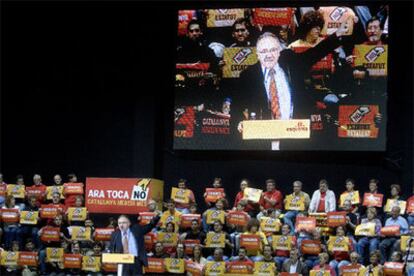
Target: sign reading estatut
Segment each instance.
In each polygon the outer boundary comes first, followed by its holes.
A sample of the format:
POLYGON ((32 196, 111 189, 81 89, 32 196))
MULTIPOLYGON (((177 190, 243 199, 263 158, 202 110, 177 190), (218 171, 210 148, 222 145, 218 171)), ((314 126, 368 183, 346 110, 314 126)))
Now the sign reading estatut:
POLYGON ((87 178, 86 183, 86 207, 90 213, 112 213, 135 214, 139 212, 144 212, 148 210, 147 205, 148 202, 151 198, 161 205, 163 197, 163 181, 155 179, 145 178, 87 178))

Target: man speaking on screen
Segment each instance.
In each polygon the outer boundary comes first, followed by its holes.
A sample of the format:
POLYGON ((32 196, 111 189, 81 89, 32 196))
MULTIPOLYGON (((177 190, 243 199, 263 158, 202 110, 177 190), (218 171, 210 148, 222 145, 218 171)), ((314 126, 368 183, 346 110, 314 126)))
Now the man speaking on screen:
POLYGON ((156 216, 152 219, 150 223, 144 226, 141 226, 137 224, 131 224, 130 218, 125 215, 120 215, 118 219, 118 229, 112 234, 109 249, 111 253, 115 253, 130 254, 134 256, 134 264, 123 264, 121 270, 123 276, 138 276, 143 275, 142 266, 147 265, 147 256, 144 244, 144 235, 152 230, 156 225, 160 219, 160 212, 156 211, 156 216))
POLYGON ((329 36, 313 48, 301 53, 296 53, 290 49, 282 49, 279 39, 272 33, 268 32, 263 33, 258 39, 256 45, 257 55, 259 62, 242 72, 240 78, 240 87, 237 94, 235 104, 237 108, 235 115, 239 117, 238 129, 239 133, 243 131, 243 126, 242 121, 251 119, 268 120, 309 119, 311 113, 315 105, 315 102, 310 92, 304 90, 304 76, 310 69, 313 64, 341 45, 346 41, 345 37, 348 32, 348 23, 344 22, 335 33, 329 36))

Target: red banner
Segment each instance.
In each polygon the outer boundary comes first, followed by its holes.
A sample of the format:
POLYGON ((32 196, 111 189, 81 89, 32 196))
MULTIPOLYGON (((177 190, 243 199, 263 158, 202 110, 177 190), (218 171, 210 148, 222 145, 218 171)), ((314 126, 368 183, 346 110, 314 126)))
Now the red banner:
POLYGON ((383 266, 384 274, 386 276, 399 276, 404 275, 404 263, 396 262, 385 262, 383 266))
POLYGON ((302 254, 313 255, 318 255, 321 251, 321 243, 320 241, 308 240, 303 240, 301 244, 301 248, 302 254))
POLYGON ((364 193, 363 204, 363 206, 372 207, 382 207, 383 199, 383 194, 376 194, 368 193, 364 193))
POLYGON ((188 255, 193 255, 193 250, 194 246, 198 245, 200 244, 200 240, 186 239, 185 241, 184 239, 185 253, 188 255))
POLYGON ((398 225, 394 225, 390 226, 386 226, 381 228, 381 230, 380 234, 383 236, 396 236, 400 235, 400 226, 398 225))
POLYGON ((228 271, 229 273, 238 274, 248 274, 253 271, 253 266, 249 263, 241 261, 232 261, 228 263, 228 271))
POLYGON ((160 258, 148 258, 148 265, 149 266, 145 267, 145 272, 152 273, 162 273, 166 272, 165 269, 164 260, 160 258))
POLYGON ((109 241, 111 238, 112 233, 116 230, 113 228, 96 228, 94 234, 94 240, 97 241, 109 241))
POLYGON ((259 235, 251 234, 243 234, 241 235, 240 236, 240 245, 241 247, 245 247, 248 250, 256 250, 260 249, 261 240, 259 235))
POLYGON ((63 187, 65 196, 66 195, 83 195, 84 193, 84 184, 82 183, 64 183, 63 187))
POLYGON ((63 210, 59 205, 53 204, 48 204, 46 205, 41 205, 40 212, 40 217, 43 218, 48 218, 52 219, 58 215, 59 214, 63 212, 63 210))
POLYGON ((341 271, 340 275, 345 276, 357 276, 359 275, 359 271, 361 267, 361 265, 359 264, 355 265, 346 265, 341 267, 340 270, 341 271))
POLYGON ((335 227, 339 226, 346 225, 346 212, 328 212, 327 215, 327 226, 330 227, 335 227))
POLYGON ((106 272, 117 272, 118 264, 116 263, 102 263, 102 270, 106 272))
POLYGON ((148 212, 147 203, 151 198, 157 202, 162 202, 163 196, 163 182, 157 179, 141 178, 87 178, 86 183, 86 206, 90 213, 106 213, 129 214, 135 214, 139 212, 148 212))
POLYGON ((0 196, 5 197, 6 195, 7 189, 7 185, 5 184, 0 183, 0 196))
POLYGON ((229 211, 226 219, 228 224, 243 226, 247 225, 247 223, 249 219, 249 217, 247 213, 243 211, 229 211))
POLYGON ((19 222, 19 210, 17 209, 1 209, 1 219, 3 222, 10 223, 15 223, 19 222))
POLYGON ((82 266, 82 255, 80 254, 64 254, 63 256, 63 260, 64 268, 81 268, 82 266))
POLYGON ((338 137, 345 138, 377 138, 379 129, 376 126, 374 121, 375 117, 379 112, 379 109, 378 105, 339 105, 339 116, 338 137))
POLYGON ((140 226, 141 225, 146 225, 150 223, 152 219, 155 215, 155 213, 153 212, 139 212, 139 217, 138 217, 140 226))
POLYGON ((253 14, 253 20, 255 25, 277 25, 275 26, 282 25, 290 25, 292 22, 292 17, 295 11, 291 8, 255 8, 253 14))
POLYGON ((314 217, 301 217, 297 216, 296 219, 295 230, 299 232, 300 231, 305 231, 309 232, 313 231, 316 227, 316 218, 314 217))
POLYGON ((181 216, 181 222, 180 226, 185 229, 188 228, 190 228, 193 220, 197 220, 200 224, 201 222, 201 215, 199 214, 184 214, 182 215, 181 216))
POLYGON ((60 229, 56 227, 51 227, 47 226, 42 228, 42 231, 40 239, 45 242, 58 241, 60 241, 60 229))
POLYGON ((407 211, 406 209, 407 214, 409 214, 414 213, 414 196, 413 196, 409 198, 407 202, 407 211))
POLYGON ((38 266, 38 252, 31 252, 21 251, 19 252, 18 265, 21 266, 25 265, 28 266, 38 266))
POLYGON ((46 191, 46 187, 42 185, 43 186, 39 186, 33 185, 34 186, 25 187, 25 192, 26 190, 27 196, 26 194, 27 197, 34 196, 37 198, 41 198, 45 196, 46 191))
POLYGON ((178 17, 178 34, 179 36, 183 36, 186 35, 187 31, 187 26, 188 24, 191 20, 196 18, 196 11, 194 10, 179 10, 178 17))
POLYGON ((147 251, 151 251, 152 250, 157 239, 155 234, 151 232, 150 232, 144 235, 144 244, 145 248, 147 251))
POLYGON ((218 199, 223 198, 224 198, 224 188, 206 188, 206 192, 205 193, 206 195, 205 200, 208 202, 215 203, 218 199))
POLYGON ((195 262, 191 260, 185 260, 185 270, 190 273, 191 273, 192 276, 200 276, 202 275, 203 265, 195 262))

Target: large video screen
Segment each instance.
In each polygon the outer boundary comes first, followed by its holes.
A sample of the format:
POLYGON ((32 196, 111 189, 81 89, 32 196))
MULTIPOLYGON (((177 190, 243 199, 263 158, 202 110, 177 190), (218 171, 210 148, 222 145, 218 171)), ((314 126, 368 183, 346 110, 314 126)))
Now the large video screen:
POLYGON ((174 149, 207 150, 277 150, 384 151, 386 145, 388 38, 388 5, 373 4, 368 6, 318 6, 296 7, 266 7, 192 10, 178 10, 178 23, 175 80, 174 134, 174 149))

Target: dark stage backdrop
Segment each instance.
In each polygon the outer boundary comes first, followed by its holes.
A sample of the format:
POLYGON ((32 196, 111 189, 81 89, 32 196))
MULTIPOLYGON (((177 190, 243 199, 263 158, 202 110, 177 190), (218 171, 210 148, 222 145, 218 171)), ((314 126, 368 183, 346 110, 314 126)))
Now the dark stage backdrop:
MULTIPOLYGON (((2 2, 1 21, 1 66, 1 170, 7 183, 12 183, 17 174, 24 174, 29 185, 34 173, 40 173, 47 185, 55 173, 66 174, 75 171, 83 182, 87 176, 106 177, 152 177, 164 179, 166 196, 179 178, 187 178, 200 203, 204 189, 215 176, 221 176, 231 202, 237 192, 240 178, 249 177, 257 187, 263 187, 265 178, 275 178, 283 193, 291 192, 291 183, 298 178, 304 182, 306 191, 310 192, 316 189, 318 180, 325 177, 337 193, 343 190, 345 179, 349 177, 356 179, 359 191, 364 191, 370 178, 380 178, 382 189, 388 192, 390 183, 401 183, 407 196, 412 193, 413 171, 412 107, 413 103, 412 36, 412 3, 391 4, 391 12, 388 130, 387 152, 382 153, 360 152, 276 152, 172 151, 174 62, 176 31, 176 10, 187 6, 176 3, 122 3, 42 2, 2 2)), ((192 8, 201 6, 190 2, 192 8)))

